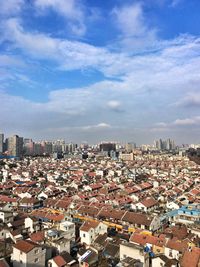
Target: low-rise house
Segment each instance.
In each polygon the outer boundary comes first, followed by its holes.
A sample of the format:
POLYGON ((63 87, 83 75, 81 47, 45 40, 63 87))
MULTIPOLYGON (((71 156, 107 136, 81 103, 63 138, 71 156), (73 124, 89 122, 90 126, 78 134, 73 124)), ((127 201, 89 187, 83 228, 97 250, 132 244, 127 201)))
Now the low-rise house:
POLYGON ((157 208, 158 208, 159 204, 158 206, 158 201, 157 201, 151 197, 147 197, 149 198, 146 198, 143 200, 139 202, 132 206, 137 210, 143 211, 145 212, 149 212, 157 208))
POLYGON ((31 210, 40 208, 42 205, 41 201, 37 199, 33 198, 25 198, 27 197, 23 198, 24 199, 20 200, 19 207, 24 210, 26 211, 28 210, 32 211, 31 210))
POLYGON ((91 247, 98 251, 103 251, 103 248, 104 250, 106 243, 107 245, 107 237, 108 239, 107 233, 103 233, 105 234, 101 234, 97 236, 97 237, 92 244, 91 247))
POLYGON ((58 227, 58 229, 64 232, 64 234, 65 238, 71 241, 71 242, 75 241, 75 224, 71 222, 67 221, 63 221, 65 222, 61 222, 58 227))
POLYGON ((118 261, 119 259, 119 244, 114 243, 112 242, 108 242, 105 246, 104 250, 103 251, 103 256, 114 261, 118 261))
POLYGON ((80 228, 80 233, 81 243, 85 243, 85 244, 89 245, 95 240, 98 235, 103 234, 107 232, 107 226, 101 222, 93 221, 86 221, 88 222, 84 222, 82 226, 80 228))
POLYGON ((41 245, 45 243, 45 232, 43 231, 40 231, 30 234, 29 239, 30 237, 30 240, 36 243, 41 244, 41 245))
MULTIPOLYGON (((171 259, 167 257, 164 255, 161 255, 154 257, 151 259, 152 265, 154 267, 168 266, 173 267, 180 267, 180 266, 182 267, 179 262, 179 261, 175 259, 171 259)), ((190 266, 189 264, 188 266, 190 266)))
POLYGON ((40 226, 39 222, 36 218, 32 217, 28 217, 24 219, 26 220, 24 222, 25 226, 25 230, 26 229, 31 233, 36 232, 34 231, 38 231, 40 230, 40 226))
POLYGON ((159 229, 161 227, 161 223, 159 217, 157 216, 151 217, 153 216, 149 216, 146 214, 139 213, 133 212, 129 212, 127 211, 124 215, 121 220, 123 224, 128 224, 126 225, 138 228, 145 229, 152 231, 155 231, 159 229))
POLYGON ((79 254, 80 254, 82 255, 78 258, 79 264, 80 267, 87 267, 94 266, 94 264, 97 264, 98 260, 98 255, 94 250, 90 249, 85 251, 84 252, 84 253, 79 252, 79 254))
POLYGON ((49 260, 48 261, 48 267, 65 267, 76 266, 74 265, 78 266, 76 264, 76 260, 73 259, 69 253, 65 252, 66 253, 61 253, 61 254, 56 256, 49 260))
POLYGON ((45 266, 45 257, 46 249, 35 243, 31 241, 27 240, 20 240, 14 245, 13 246, 13 252, 11 256, 11 260, 13 264, 13 267, 34 267, 45 266))
POLYGON ((145 267, 149 267, 150 265, 150 257, 148 252, 147 254, 144 250, 143 246, 138 245, 127 242, 124 242, 120 244, 120 262, 128 257, 139 260, 142 264, 141 266, 145 267))
POLYGON ((64 236, 68 234, 64 231, 61 231, 54 228, 50 229, 45 232, 45 243, 52 247, 53 251, 55 251, 55 253, 60 253, 64 251, 66 251, 70 253, 71 240, 66 238, 66 237, 64 236))
POLYGON ((2 221, 2 222, 7 224, 8 223, 12 222, 13 220, 13 216, 14 218, 13 213, 12 211, 4 210, 0 210, 0 221, 2 221))
POLYGON ((185 251, 189 248, 189 243, 187 239, 185 240, 180 240, 176 238, 171 238, 173 239, 168 240, 165 246, 165 256, 166 256, 172 259, 176 259, 179 260, 180 256, 182 256, 185 251))

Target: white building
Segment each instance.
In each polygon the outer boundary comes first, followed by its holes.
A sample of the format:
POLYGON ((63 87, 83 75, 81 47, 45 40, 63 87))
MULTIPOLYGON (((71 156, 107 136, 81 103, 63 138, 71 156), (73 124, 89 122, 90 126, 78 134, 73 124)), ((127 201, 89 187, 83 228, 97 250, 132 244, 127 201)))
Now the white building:
POLYGON ((71 222, 67 221, 63 222, 62 221, 59 225, 59 230, 64 231, 64 237, 69 240, 71 241, 75 241, 75 224, 71 222))
POLYGON ((9 223, 13 221, 13 212, 6 210, 0 210, 0 221, 1 219, 4 223, 8 224, 6 223, 9 223))
POLYGON ((149 257, 148 253, 145 253, 144 250, 143 246, 137 245, 130 243, 126 242, 128 243, 121 243, 120 246, 120 261, 129 257, 130 258, 136 259, 140 261, 141 262, 141 266, 145 267, 149 267, 150 265, 149 261, 149 257))
POLYGON ((102 234, 107 233, 107 226, 104 224, 103 223, 94 221, 95 222, 84 222, 84 223, 80 228, 80 233, 81 243, 85 243, 85 244, 89 245, 95 240, 98 235, 102 234))

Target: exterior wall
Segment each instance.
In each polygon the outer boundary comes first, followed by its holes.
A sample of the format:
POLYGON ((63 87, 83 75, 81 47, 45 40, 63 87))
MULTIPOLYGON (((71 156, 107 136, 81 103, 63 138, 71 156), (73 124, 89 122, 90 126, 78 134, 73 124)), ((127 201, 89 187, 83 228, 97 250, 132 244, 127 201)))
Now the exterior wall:
POLYGON ((52 259, 48 261, 48 267, 58 267, 58 266, 54 261, 53 259, 52 259))
POLYGON ((166 206, 168 210, 169 209, 171 210, 178 209, 179 209, 179 207, 176 203, 172 202, 167 202, 166 206))
POLYGON ((60 230, 65 231, 64 236, 65 238, 70 240, 73 241, 75 240, 75 224, 71 222, 66 221, 62 223, 60 223, 59 228, 60 230))
POLYGON ((80 233, 81 243, 84 243, 90 245, 95 238, 93 236, 94 232, 92 228, 91 230, 90 230, 87 232, 80 230, 80 233))
POLYGON ((165 247, 165 254, 167 257, 173 259, 171 258, 179 259, 179 251, 170 249, 170 248, 165 247))
POLYGON ((153 252, 155 255, 158 254, 164 254, 164 250, 165 251, 164 247, 160 247, 155 245, 153 245, 153 252))
POLYGON ((139 203, 135 204, 136 209, 141 210, 147 212, 147 207, 145 207, 142 203, 139 203))
POLYGON ((152 260, 152 266, 155 267, 159 267, 164 266, 164 262, 158 257, 154 258, 152 260))
POLYGON ((100 222, 100 223, 96 229, 95 230, 96 236, 102 234, 106 233, 107 231, 107 226, 104 224, 100 222))
POLYGON ((94 229, 92 228, 87 232, 80 230, 81 243, 85 243, 89 245, 95 240, 98 235, 103 234, 107 232, 107 226, 104 224, 100 222, 100 224, 94 229))
POLYGON ((161 227, 161 223, 159 217, 155 216, 152 221, 150 226, 150 230, 154 231, 159 229, 161 227))
POLYGON ((0 209, 0 218, 4 223, 8 223, 13 221, 13 213, 11 212, 5 211, 1 211, 0 209))
POLYGON ((30 232, 33 233, 34 232, 34 228, 33 221, 31 218, 26 218, 25 221, 25 228, 29 228, 30 232))
POLYGON ((0 239, 5 239, 9 234, 8 235, 9 231, 5 229, 2 229, 0 232, 0 239))
POLYGON ((58 243, 55 242, 54 244, 52 241, 51 245, 56 248, 57 248, 58 252, 60 253, 64 251, 68 251, 66 252, 70 253, 70 240, 64 240, 62 243, 62 241, 58 243))
POLYGON ((103 178, 104 172, 103 170, 96 170, 95 172, 97 176, 102 176, 103 178))
POLYGON ((134 157, 133 153, 129 153, 131 154, 120 154, 119 158, 120 156, 120 160, 121 159, 125 161, 131 161, 135 158, 134 157))

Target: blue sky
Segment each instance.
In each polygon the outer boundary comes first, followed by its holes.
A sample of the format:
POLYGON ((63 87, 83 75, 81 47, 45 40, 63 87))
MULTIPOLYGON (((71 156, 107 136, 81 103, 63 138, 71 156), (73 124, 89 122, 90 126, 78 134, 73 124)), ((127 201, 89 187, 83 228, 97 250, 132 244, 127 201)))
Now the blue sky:
POLYGON ((16 133, 26 137, 31 137, 36 140, 63 138, 69 141, 80 141, 98 142, 102 140, 134 141, 139 144, 146 143, 152 143, 154 139, 172 137, 179 143, 200 143, 199 131, 200 127, 200 26, 200 0, 109 0, 105 1, 99 0, 8 0, 0 2, 0 104, 1 108, 0 129, 8 135, 16 133))

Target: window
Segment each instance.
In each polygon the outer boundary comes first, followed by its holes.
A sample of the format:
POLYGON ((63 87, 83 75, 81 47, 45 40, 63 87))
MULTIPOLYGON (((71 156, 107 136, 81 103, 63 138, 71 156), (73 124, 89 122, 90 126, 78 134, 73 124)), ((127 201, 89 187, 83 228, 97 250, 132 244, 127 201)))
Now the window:
POLYGON ((35 252, 35 254, 39 253, 39 249, 36 249, 35 252))
POLYGON ((83 237, 85 237, 85 234, 83 234, 83 237))
POLYGON ((36 263, 39 262, 39 258, 35 258, 34 262, 36 263))

